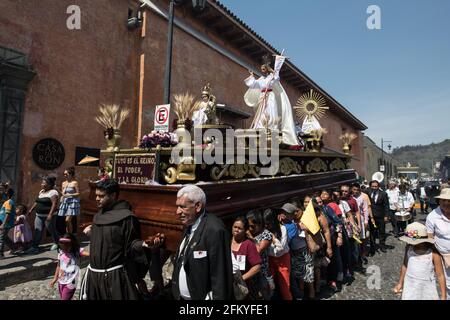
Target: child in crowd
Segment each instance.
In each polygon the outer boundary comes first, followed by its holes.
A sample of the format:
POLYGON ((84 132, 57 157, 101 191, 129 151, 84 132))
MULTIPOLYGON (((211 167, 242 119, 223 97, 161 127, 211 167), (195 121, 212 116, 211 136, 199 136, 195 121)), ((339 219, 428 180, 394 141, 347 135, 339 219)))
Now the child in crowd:
POLYGON ((4 259, 4 249, 6 244, 11 251, 14 245, 11 238, 8 235, 9 231, 14 227, 15 217, 16 212, 14 198, 13 200, 14 195, 14 191, 11 189, 7 189, 6 194, 7 200, 0 207, 0 259, 4 259))
POLYGON ((16 208, 16 219, 14 229, 14 239, 15 251, 25 250, 32 240, 32 232, 29 224, 28 224, 26 216, 28 212, 26 205, 18 205, 16 208))
POLYGON ((61 300, 71 300, 76 290, 77 279, 80 271, 79 262, 81 256, 88 256, 89 254, 82 250, 75 236, 71 233, 67 233, 59 239, 58 265, 56 269, 54 277, 50 284, 53 288, 57 281, 61 300))
POLYGON ((434 247, 434 239, 428 238, 426 226, 416 222, 407 226, 405 234, 400 240, 407 243, 403 264, 401 268, 400 281, 394 289, 395 294, 402 293, 402 300, 439 300, 436 283, 437 276, 441 295, 441 300, 446 300, 446 282, 441 257, 434 247))

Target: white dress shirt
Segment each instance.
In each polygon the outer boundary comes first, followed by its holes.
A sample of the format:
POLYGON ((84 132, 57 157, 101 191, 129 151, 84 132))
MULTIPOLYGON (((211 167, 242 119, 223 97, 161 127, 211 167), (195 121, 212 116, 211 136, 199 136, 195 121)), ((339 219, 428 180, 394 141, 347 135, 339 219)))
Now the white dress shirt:
POLYGON ((410 208, 414 205, 415 201, 413 195, 409 192, 405 192, 407 193, 403 194, 400 192, 398 193, 397 202, 398 200, 397 205, 400 210, 405 209, 405 210, 410 208))
POLYGON ((392 190, 390 189, 386 190, 387 195, 388 195, 390 210, 396 210, 396 203, 398 203, 398 198, 399 190, 400 189, 396 188, 392 190))
POLYGON ((435 246, 441 254, 450 254, 450 220, 444 215, 439 207, 438 207, 428 215, 426 222, 427 232, 430 234, 434 234, 435 246))
MULTIPOLYGON (((191 296, 188 288, 187 279, 186 273, 184 267, 184 261, 181 261, 182 265, 180 269, 179 280, 179 287, 180 295, 183 299, 187 300, 191 300, 191 296)), ((184 238, 184 239, 180 246, 180 253, 183 252, 185 245, 188 245, 193 236, 201 221, 204 215, 205 214, 201 214, 200 216, 192 226, 191 231, 189 238, 184 238)))

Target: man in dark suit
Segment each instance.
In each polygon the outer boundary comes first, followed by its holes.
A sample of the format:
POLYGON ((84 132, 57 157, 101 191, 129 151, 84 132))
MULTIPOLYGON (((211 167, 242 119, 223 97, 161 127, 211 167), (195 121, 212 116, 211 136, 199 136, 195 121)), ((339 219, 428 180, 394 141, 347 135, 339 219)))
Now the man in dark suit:
POLYGON ((182 223, 186 228, 181 244, 176 253, 172 281, 172 292, 175 299, 194 300, 228 300, 233 298, 233 281, 230 241, 230 236, 221 220, 215 216, 205 211, 206 199, 205 193, 198 186, 188 185, 179 191, 177 195, 177 212, 182 223))
POLYGON ((385 191, 380 190, 380 183, 375 180, 370 182, 370 187, 367 191, 371 201, 372 214, 376 223, 376 227, 372 224, 370 224, 370 251, 373 255, 376 249, 375 245, 375 241, 378 236, 379 239, 380 249, 382 252, 386 252, 385 241, 385 219, 388 215, 389 209, 389 200, 387 195, 385 191))

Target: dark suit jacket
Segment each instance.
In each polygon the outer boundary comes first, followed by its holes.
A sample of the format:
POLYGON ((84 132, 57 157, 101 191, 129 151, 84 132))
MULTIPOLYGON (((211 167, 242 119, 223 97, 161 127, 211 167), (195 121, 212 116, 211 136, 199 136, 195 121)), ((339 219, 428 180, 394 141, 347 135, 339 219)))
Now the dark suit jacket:
MULTIPOLYGON (((187 247, 184 257, 184 267, 186 274, 189 291, 193 300, 205 300, 208 293, 212 291, 214 300, 230 300, 233 296, 233 281, 230 240, 230 236, 221 220, 215 216, 207 213, 206 212, 187 247), (198 252, 202 252, 202 258, 199 258, 198 252), (194 257, 194 252, 197 252, 197 257, 194 257), (203 257, 205 251, 207 255, 203 257)), ((179 274, 181 267, 181 261, 178 259, 180 248, 178 248, 175 259, 174 269, 172 279, 172 290, 174 298, 180 300, 179 283, 179 274)))
POLYGON ((389 209, 389 199, 386 192, 385 192, 381 190, 378 191, 378 198, 376 203, 372 197, 372 190, 369 189, 368 194, 371 200, 371 205, 373 216, 379 218, 383 218, 388 215, 389 209))

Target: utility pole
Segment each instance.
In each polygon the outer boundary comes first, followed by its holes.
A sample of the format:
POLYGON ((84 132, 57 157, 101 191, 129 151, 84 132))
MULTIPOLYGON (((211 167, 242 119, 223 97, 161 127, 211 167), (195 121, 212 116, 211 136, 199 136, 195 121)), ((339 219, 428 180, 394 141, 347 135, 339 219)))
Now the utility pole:
MULTIPOLYGON (((382 137, 381 142, 382 155, 381 158, 381 165, 385 166, 384 161, 384 143, 392 143, 392 141, 385 141, 382 137)), ((391 147, 389 144, 389 148, 391 147)), ((384 171, 386 171, 385 169, 384 171)))

